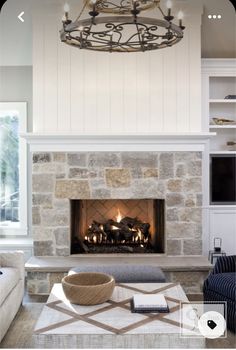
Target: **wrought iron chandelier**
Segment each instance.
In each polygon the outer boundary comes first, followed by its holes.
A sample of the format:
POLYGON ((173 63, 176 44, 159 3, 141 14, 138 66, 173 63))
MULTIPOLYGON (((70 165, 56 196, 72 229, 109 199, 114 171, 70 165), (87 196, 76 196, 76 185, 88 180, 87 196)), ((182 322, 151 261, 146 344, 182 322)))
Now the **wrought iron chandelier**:
POLYGON ((75 21, 69 20, 69 4, 64 5, 65 15, 62 21, 63 25, 61 32, 61 41, 69 45, 83 49, 107 52, 144 52, 173 46, 179 42, 183 37, 183 32, 185 28, 182 22, 182 12, 178 13, 179 21, 178 25, 173 23, 174 17, 171 12, 171 1, 167 0, 167 11, 166 15, 160 6, 160 0, 84 0, 83 8, 75 21), (162 15, 162 19, 139 16, 141 12, 153 8, 157 8, 162 15), (88 13, 89 17, 85 19, 80 19, 86 8, 90 9, 88 13), (103 15, 104 13, 109 15, 103 15))

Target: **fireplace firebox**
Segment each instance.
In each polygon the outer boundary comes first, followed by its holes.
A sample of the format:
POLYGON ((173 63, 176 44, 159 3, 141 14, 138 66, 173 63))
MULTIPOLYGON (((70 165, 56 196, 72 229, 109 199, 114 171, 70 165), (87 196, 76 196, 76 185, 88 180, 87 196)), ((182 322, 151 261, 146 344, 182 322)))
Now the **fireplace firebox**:
POLYGON ((165 211, 165 201, 161 199, 119 199, 115 200, 71 200, 71 254, 77 254, 86 253, 90 254, 125 253, 164 253, 164 239, 165 229, 164 225, 165 211))

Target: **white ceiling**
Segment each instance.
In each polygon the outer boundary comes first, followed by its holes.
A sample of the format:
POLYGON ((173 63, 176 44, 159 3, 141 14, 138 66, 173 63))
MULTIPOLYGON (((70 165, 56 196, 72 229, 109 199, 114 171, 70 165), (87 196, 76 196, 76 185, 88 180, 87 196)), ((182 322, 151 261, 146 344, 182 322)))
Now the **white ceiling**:
MULTIPOLYGON (((42 5, 54 3, 55 5, 55 0, 8 0, 3 7, 0 17, 0 65, 32 65, 32 33, 31 10, 33 4, 36 3, 42 5), (17 18, 18 14, 22 11, 26 12, 24 13, 25 23, 21 23, 17 18)), ((236 16, 234 8, 229 0, 194 0, 201 1, 204 9, 202 23, 202 57, 207 58, 236 58, 236 16), (221 14, 222 20, 208 20, 208 14, 221 14)), ((186 3, 190 0, 172 0, 181 3, 186 3)), ((62 5, 66 0, 57 0, 56 3, 62 5)), ((68 2, 75 2, 75 0, 68 0, 68 2)), ((76 0, 76 1, 83 3, 82 0, 76 0)), ((164 3, 167 0, 160 0, 164 3)))
POLYGON ((203 16, 202 21, 202 57, 207 58, 236 58, 236 13, 233 6, 229 0, 202 0, 204 8, 203 16), (208 19, 208 14, 220 14, 223 18, 219 20, 212 20, 208 19))

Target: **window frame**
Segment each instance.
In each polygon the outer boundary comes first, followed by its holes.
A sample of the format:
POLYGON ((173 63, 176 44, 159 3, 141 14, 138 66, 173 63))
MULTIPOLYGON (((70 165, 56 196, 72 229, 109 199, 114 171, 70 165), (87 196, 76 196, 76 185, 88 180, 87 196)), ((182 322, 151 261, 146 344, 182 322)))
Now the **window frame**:
POLYGON ((0 236, 26 236, 28 233, 28 214, 27 185, 28 181, 27 176, 27 144, 26 140, 21 137, 21 133, 22 134, 27 132, 27 102, 0 102, 0 111, 17 111, 19 118, 19 194, 19 223, 11 223, 7 226, 2 225, 0 224, 0 236))

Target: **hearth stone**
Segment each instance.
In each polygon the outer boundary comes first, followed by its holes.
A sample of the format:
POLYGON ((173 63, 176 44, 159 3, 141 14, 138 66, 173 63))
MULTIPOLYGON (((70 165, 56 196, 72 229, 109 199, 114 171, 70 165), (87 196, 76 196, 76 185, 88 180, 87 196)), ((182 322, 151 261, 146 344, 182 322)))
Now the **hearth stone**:
MULTIPOLYGON (((185 293, 192 294, 202 294, 202 288, 204 281, 207 277, 209 273, 208 271, 193 271, 195 272, 189 271, 182 272, 172 271, 164 271, 167 281, 175 283, 179 283, 184 289, 185 293)), ((63 273, 59 272, 49 272, 45 273, 35 272, 29 273, 28 271, 27 276, 27 290, 29 294, 40 295, 49 295, 54 284, 55 283, 61 283, 62 278, 68 274, 68 272, 63 273)))
POLYGON ((202 202, 202 156, 201 152, 77 152, 71 153, 46 152, 33 154, 32 194, 33 198, 33 233, 37 228, 37 237, 34 242, 36 255, 55 255, 70 254, 70 199, 115 199, 122 198, 126 199, 151 198, 166 199, 166 250, 174 255, 201 254, 202 228, 201 224, 202 218, 201 208, 202 202), (53 233, 49 235, 50 230, 54 230, 61 229, 68 233, 64 241, 57 239, 53 233))
POLYGON ((70 269, 76 266, 90 266, 100 264, 104 265, 108 264, 111 265, 124 264, 153 265, 161 268, 168 282, 179 283, 184 288, 185 292, 191 294, 202 293, 202 289, 203 283, 212 267, 212 266, 206 257, 200 256, 191 257, 187 256, 183 257, 177 256, 172 257, 147 255, 141 256, 139 255, 131 256, 127 254, 118 257, 118 255, 109 256, 105 255, 95 256, 81 255, 77 257, 39 257, 33 257, 26 263, 27 279, 27 289, 30 294, 49 294, 54 283, 60 283, 62 278, 66 275, 70 269))

